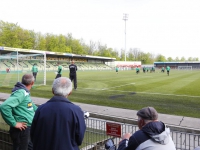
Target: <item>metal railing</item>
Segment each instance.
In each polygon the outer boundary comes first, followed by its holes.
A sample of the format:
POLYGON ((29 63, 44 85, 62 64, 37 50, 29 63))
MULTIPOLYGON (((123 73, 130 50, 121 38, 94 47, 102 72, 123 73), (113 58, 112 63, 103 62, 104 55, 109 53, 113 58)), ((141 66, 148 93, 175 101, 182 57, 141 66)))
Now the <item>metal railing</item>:
MULTIPOLYGON (((111 122, 107 120, 105 120, 94 118, 88 118, 90 119, 86 119, 86 123, 87 127, 83 143, 81 147, 81 150, 89 150, 87 149, 94 150, 105 150, 104 145, 107 139, 112 138, 116 146, 117 145, 118 147, 118 144, 121 139, 122 138, 114 137, 110 136, 106 134, 106 122, 111 122)), ((171 136, 177 150, 194 150, 194 148, 200 145, 200 134, 188 133, 187 132, 173 131, 171 129, 171 136)), ((137 131, 138 129, 137 125, 127 124, 117 122, 117 124, 120 124, 121 126, 121 135, 123 135, 128 132, 131 133, 133 133, 137 131)))
MULTIPOLYGON (((82 145, 80 147, 81 150, 105 150, 104 145, 107 139, 111 138, 113 139, 115 144, 118 145, 118 144, 121 139, 122 138, 107 135, 106 128, 106 123, 111 121, 94 118, 89 118, 85 120, 87 127, 82 145)), ((171 136, 175 144, 177 150, 192 150, 199 145, 200 145, 200 134, 189 133, 177 131, 171 131, 171 136)), ((1 121, 0 124, 0 150, 11 150, 12 148, 12 144, 8 131, 8 126, 6 123, 1 121)), ((133 133, 139 129, 136 125, 121 123, 118 122, 116 123, 121 125, 121 135, 122 135, 128 132, 133 133)))

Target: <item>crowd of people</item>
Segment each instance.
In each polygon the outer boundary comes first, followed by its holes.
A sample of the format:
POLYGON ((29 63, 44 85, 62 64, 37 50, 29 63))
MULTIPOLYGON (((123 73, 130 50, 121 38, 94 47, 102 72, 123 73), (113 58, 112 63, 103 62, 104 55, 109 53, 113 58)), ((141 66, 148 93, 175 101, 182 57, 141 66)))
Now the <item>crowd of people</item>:
MULTIPOLYGON (((24 74, 21 81, 16 83, 13 88, 10 97, 4 101, 0 107, 0 111, 3 118, 10 127, 9 133, 13 143, 13 150, 78 150, 83 141, 84 136, 86 129, 83 110, 78 106, 69 101, 69 97, 72 93, 72 82, 74 82, 74 89, 77 89, 77 82, 76 75, 77 67, 72 60, 69 66, 70 73, 69 78, 61 76, 62 72, 62 66, 58 63, 58 73, 52 84, 52 89, 53 97, 45 103, 37 107, 30 98, 30 91, 35 82, 38 69, 37 71, 35 63, 32 69, 33 74, 24 74)), ((171 137, 169 128, 162 122, 158 120, 158 114, 155 108, 151 107, 145 107, 137 112, 139 130, 132 134, 128 133, 122 136, 122 139, 119 144, 118 150, 174 150, 176 149, 171 137)))
MULTIPOLYGON (((146 67, 144 66, 142 67, 143 73, 147 73, 150 69, 150 73, 155 73, 155 67, 146 67)), ((165 67, 167 68, 163 67, 161 68, 161 72, 164 73, 165 71, 166 68, 167 74, 169 77, 170 67, 170 66, 165 67)), ((137 75, 140 71, 140 68, 139 70, 137 66, 136 71, 137 75)))

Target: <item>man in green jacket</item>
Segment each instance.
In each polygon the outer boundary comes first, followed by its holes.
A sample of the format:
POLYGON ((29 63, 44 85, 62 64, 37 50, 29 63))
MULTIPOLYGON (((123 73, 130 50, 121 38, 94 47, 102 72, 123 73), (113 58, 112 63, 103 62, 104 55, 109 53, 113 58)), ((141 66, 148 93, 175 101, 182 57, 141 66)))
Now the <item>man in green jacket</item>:
POLYGON ((4 120, 10 127, 10 131, 9 131, 11 138, 13 142, 13 150, 27 150, 30 143, 30 129, 35 112, 37 108, 37 107, 32 101, 30 97, 30 90, 34 83, 34 76, 31 74, 25 74, 22 78, 22 82, 17 82, 13 89, 11 94, 9 98, 4 101, 0 107, 0 111, 2 116, 4 120))
POLYGON ((62 75, 62 65, 61 67, 60 63, 58 63, 58 69, 57 74, 55 79, 61 77, 62 75))
POLYGON ((35 79, 36 82, 36 78, 38 71, 38 69, 36 63, 35 63, 32 68, 32 73, 35 79))

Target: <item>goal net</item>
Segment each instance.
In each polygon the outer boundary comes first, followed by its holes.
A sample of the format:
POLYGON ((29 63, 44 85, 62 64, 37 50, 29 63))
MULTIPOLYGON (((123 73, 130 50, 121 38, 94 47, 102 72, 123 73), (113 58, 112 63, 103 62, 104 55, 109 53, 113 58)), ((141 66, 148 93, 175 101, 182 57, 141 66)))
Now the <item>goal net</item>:
POLYGON ((192 66, 178 66, 178 70, 192 70, 192 66))
POLYGON ((12 52, 6 54, 0 55, 0 86, 13 86, 17 83, 15 82, 21 82, 21 79, 24 74, 28 73, 32 74, 32 68, 34 64, 37 66, 38 70, 37 77, 36 75, 36 80, 34 84, 35 86, 40 85, 45 85, 46 83, 46 59, 46 54, 44 57, 44 54, 23 54, 16 52, 12 52))

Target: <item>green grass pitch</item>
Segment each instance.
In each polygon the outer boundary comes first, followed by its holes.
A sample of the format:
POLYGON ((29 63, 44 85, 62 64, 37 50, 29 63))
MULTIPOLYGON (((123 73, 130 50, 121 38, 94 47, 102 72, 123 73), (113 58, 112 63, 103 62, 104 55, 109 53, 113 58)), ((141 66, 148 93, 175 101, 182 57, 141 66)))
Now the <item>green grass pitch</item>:
MULTIPOLYGON (((128 71, 119 71, 119 75, 114 71, 78 71, 77 74, 78 82, 78 86, 77 91, 73 90, 72 95, 69 97, 70 101, 90 104, 106 106, 129 109, 136 110, 143 108, 141 107, 151 106, 155 107, 158 111, 160 113, 200 118, 200 75, 200 71, 183 71, 171 70, 169 76, 167 76, 167 73, 161 73, 159 69, 154 73, 142 73, 136 74, 134 70, 128 71)), ((31 91, 32 96, 48 98, 52 97, 51 86, 55 76, 55 72, 47 72, 47 86, 38 86, 37 83, 31 91)), ((12 85, 6 86, 0 85, 0 91, 3 92, 10 93, 11 90, 15 81, 14 81, 12 85)), ((62 76, 68 77, 69 73, 68 71, 64 71, 62 76)))

